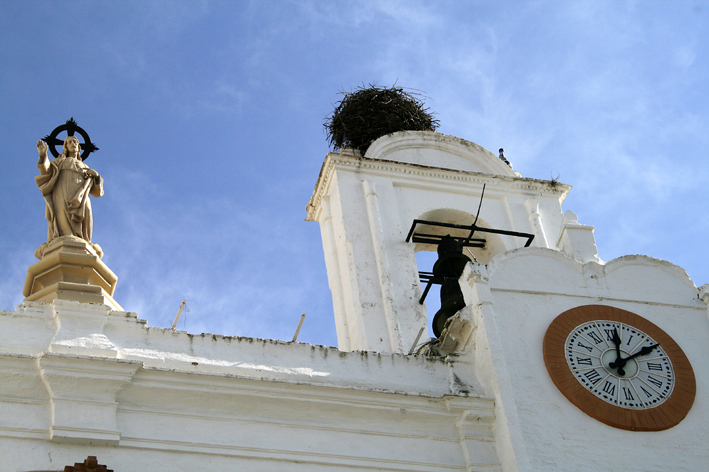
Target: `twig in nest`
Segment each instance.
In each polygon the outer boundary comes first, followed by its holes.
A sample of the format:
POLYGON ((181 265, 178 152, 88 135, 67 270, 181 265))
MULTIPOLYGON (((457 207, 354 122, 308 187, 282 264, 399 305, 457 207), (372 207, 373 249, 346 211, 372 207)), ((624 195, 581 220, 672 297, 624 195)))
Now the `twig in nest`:
POLYGON ((335 104, 335 109, 330 116, 326 117, 324 125, 330 146, 335 150, 345 147, 359 149, 363 156, 371 143, 382 136, 399 131, 414 130, 435 130, 440 124, 419 98, 420 94, 406 91, 402 88, 395 85, 388 88, 371 84, 367 87, 363 86, 350 93, 342 92, 343 97, 341 101, 335 104))
POLYGON ((556 177, 553 177, 553 174, 550 174, 551 178, 551 179, 549 182, 549 186, 554 189, 555 188, 558 186, 559 182, 560 175, 558 172, 556 177))

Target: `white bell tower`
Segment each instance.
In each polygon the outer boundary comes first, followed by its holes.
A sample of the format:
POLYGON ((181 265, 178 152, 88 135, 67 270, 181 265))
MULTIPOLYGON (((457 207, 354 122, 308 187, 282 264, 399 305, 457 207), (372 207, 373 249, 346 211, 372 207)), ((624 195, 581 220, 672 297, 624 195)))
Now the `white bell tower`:
MULTIPOLYGON (((363 157, 349 149, 327 155, 309 204, 307 220, 320 223, 330 288, 332 292, 339 346, 341 350, 373 350, 383 352, 407 352, 421 328, 429 325, 425 305, 418 303, 422 293, 415 253, 422 250, 435 251, 436 245, 406 242, 414 220, 433 221, 458 225, 470 225, 474 222, 484 187, 485 191, 477 226, 510 232, 529 233, 535 237, 530 246, 556 248, 562 243, 564 252, 574 251, 589 260, 597 259, 591 227, 580 225, 574 220, 567 224, 560 206, 571 187, 556 182, 524 178, 498 157, 476 144, 451 136, 425 131, 406 131, 384 136, 373 143, 363 157), (579 234, 566 234, 565 227, 573 224, 579 234)), ((495 254, 525 246, 527 239, 498 233, 475 233, 475 238, 484 238, 485 247, 471 249, 476 262, 487 263, 495 254)), ((418 224, 415 230, 431 234, 467 237, 467 232, 460 229, 418 224)))

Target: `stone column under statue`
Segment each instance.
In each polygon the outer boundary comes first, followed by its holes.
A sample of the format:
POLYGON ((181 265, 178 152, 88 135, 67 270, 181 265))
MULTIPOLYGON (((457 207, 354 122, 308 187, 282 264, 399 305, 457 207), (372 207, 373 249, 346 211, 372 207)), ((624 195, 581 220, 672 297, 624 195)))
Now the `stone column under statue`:
POLYGON ((47 242, 43 243, 35 252, 38 262, 30 266, 23 291, 27 301, 51 302, 56 299, 72 300, 84 303, 106 304, 117 310, 123 310, 113 298, 117 277, 101 260, 103 252, 99 245, 92 242, 93 216, 90 196, 99 197, 103 195, 103 179, 98 172, 88 167, 82 160, 81 145, 75 136, 71 135, 64 140, 62 153, 50 161, 47 154, 48 146, 43 140, 38 140, 39 159, 37 165, 40 174, 34 178, 46 203, 45 215, 48 222, 47 242))

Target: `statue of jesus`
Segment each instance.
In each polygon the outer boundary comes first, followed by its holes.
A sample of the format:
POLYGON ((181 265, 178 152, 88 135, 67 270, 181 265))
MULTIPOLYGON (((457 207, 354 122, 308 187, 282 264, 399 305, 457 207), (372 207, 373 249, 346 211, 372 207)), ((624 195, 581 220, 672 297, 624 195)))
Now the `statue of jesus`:
POLYGON ((39 152, 39 160, 37 164, 40 174, 34 178, 46 202, 46 217, 48 221, 48 242, 61 236, 76 236, 91 244, 93 224, 92 210, 89 195, 99 197, 103 195, 103 180, 97 172, 89 168, 81 159, 81 148, 78 139, 73 136, 68 136, 64 141, 62 154, 49 162, 47 154, 48 145, 40 139, 36 145, 39 152))

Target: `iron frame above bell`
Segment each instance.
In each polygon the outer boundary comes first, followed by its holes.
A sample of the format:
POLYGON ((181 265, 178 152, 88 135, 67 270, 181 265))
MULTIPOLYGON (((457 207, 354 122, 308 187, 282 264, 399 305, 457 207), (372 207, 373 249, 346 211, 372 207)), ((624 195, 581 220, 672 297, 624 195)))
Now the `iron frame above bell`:
POLYGON ((467 230, 471 232, 469 238, 457 237, 453 237, 466 247, 479 247, 481 248, 485 246, 485 239, 479 238, 472 238, 472 235, 476 232, 488 233, 527 238, 524 247, 528 247, 534 239, 534 234, 480 227, 475 224, 465 225, 424 220, 414 219, 411 227, 406 238, 406 242, 438 245, 446 235, 440 235, 420 233, 415 232, 417 224, 426 225, 448 228, 467 230))
MULTIPOLYGON (((529 247, 534 238, 534 234, 480 227, 475 224, 467 225, 439 222, 427 220, 414 219, 406 238, 406 242, 426 244, 435 244, 437 247, 445 237, 450 237, 454 239, 463 247, 471 247, 484 248, 486 240, 481 238, 474 238, 472 237, 476 231, 486 233, 499 234, 509 236, 526 238, 527 240, 524 247, 529 247), (468 237, 456 237, 448 235, 441 235, 421 233, 415 233, 416 228, 418 224, 447 228, 466 230, 470 232, 468 237)), ((442 285, 444 278, 437 277, 431 272, 427 272, 419 271, 419 277, 421 282, 426 282, 426 286, 419 300, 419 304, 423 304, 432 284, 442 285)))

